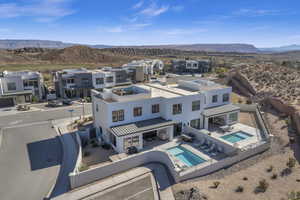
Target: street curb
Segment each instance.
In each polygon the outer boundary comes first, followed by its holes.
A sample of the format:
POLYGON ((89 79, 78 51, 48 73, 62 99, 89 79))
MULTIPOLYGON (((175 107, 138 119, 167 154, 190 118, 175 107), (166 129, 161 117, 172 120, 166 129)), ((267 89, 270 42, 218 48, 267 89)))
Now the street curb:
POLYGON ((60 177, 63 172, 64 168, 64 163, 66 158, 65 147, 64 149, 65 145, 64 140, 62 138, 61 132, 59 127, 54 125, 52 121, 51 123, 53 128, 57 134, 57 135, 59 138, 60 142, 62 146, 62 158, 61 165, 59 173, 56 178, 56 182, 52 185, 48 193, 44 199, 45 200, 50 200, 50 198, 54 189, 56 185, 56 183, 59 177, 60 177))
POLYGON ((3 129, 1 127, 0 130, 0 147, 1 149, 2 141, 3 133, 3 129))

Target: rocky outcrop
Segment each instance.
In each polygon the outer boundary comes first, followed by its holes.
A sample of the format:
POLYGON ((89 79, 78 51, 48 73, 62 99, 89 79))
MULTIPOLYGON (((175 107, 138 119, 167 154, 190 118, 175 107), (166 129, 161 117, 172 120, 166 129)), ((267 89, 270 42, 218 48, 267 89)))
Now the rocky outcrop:
POLYGON ((265 99, 264 98, 263 103, 266 105, 272 105, 272 107, 280 113, 285 114, 283 115, 289 116, 291 117, 292 123, 298 134, 300 135, 300 112, 294 107, 286 104, 280 100, 275 98, 269 97, 265 99))
POLYGON ((228 78, 228 82, 233 88, 234 89, 238 91, 243 95, 247 97, 251 97, 257 94, 255 90, 250 83, 247 78, 242 75, 237 71, 235 71, 231 73, 228 78))

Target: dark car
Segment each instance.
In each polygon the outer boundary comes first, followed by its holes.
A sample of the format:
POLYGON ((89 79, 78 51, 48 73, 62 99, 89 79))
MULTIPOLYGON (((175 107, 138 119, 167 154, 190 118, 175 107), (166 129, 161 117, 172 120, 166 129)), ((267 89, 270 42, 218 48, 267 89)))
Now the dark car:
POLYGON ((73 104, 72 100, 68 99, 66 99, 62 101, 62 104, 65 105, 72 105, 73 104))
POLYGON ((51 100, 53 101, 48 101, 48 107, 57 107, 62 106, 62 102, 61 102, 57 100, 51 100))
POLYGON ((128 147, 126 150, 126 152, 129 156, 130 155, 138 153, 138 149, 134 146, 130 146, 132 147, 128 147))

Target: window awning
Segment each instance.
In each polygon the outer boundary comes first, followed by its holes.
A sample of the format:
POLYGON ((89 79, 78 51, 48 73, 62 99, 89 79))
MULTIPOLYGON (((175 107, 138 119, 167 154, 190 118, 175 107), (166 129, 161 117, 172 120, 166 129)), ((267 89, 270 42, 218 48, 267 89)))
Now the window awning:
POLYGON ((238 111, 241 109, 237 106, 235 106, 231 104, 227 104, 229 105, 226 105, 210 108, 204 110, 202 114, 206 117, 211 117, 224 114, 231 112, 238 111))
POLYGON ((110 130, 115 136, 119 137, 128 135, 140 132, 145 132, 160 128, 166 127, 175 124, 175 122, 171 120, 166 120, 162 118, 155 118, 153 119, 145 120, 119 126, 111 127, 110 130))

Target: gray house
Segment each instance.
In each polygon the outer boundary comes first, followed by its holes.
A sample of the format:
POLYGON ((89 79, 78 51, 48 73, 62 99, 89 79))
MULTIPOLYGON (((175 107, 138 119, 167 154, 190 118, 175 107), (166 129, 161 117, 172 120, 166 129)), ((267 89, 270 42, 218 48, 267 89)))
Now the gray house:
POLYGON ((211 71, 212 69, 212 64, 210 60, 191 60, 177 59, 171 61, 172 65, 171 72, 180 74, 185 73, 206 73, 211 71))
POLYGON ((121 68, 117 68, 105 67, 105 68, 94 70, 88 70, 84 68, 76 69, 68 69, 57 72, 54 74, 54 78, 56 93, 57 97, 62 98, 83 98, 91 96, 91 89, 98 89, 109 88, 122 85, 131 84, 131 82, 128 76, 127 71, 121 68))

